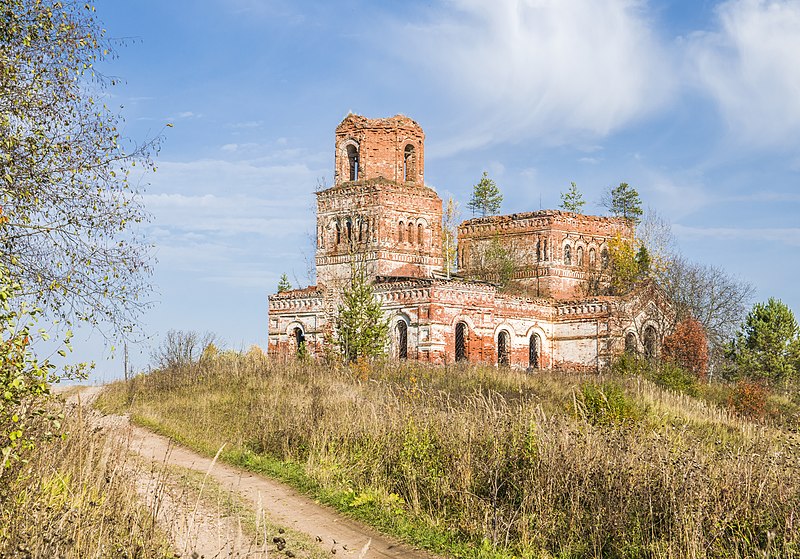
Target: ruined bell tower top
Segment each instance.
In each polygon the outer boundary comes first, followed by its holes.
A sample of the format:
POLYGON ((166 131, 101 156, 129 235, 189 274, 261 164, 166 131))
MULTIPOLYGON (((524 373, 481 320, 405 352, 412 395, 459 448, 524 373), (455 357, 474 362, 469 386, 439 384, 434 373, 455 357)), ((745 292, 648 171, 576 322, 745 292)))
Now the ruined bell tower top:
POLYGON ((349 114, 336 128, 336 146, 334 187, 346 183, 381 178, 396 182, 424 185, 424 131, 414 120, 402 115, 379 119, 369 119, 361 115, 349 114))

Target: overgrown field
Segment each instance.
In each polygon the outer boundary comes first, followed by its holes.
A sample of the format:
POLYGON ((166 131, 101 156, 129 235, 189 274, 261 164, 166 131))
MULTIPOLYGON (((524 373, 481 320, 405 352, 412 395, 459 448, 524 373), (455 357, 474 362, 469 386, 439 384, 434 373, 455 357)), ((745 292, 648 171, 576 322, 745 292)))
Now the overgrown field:
POLYGON ((270 361, 256 350, 243 355, 226 352, 186 367, 155 372, 111 385, 97 403, 107 411, 130 411, 135 421, 155 428, 211 455, 225 443, 224 459, 283 478, 320 499, 417 544, 442 553, 466 557, 800 557, 800 449, 798 436, 788 431, 739 419, 713 404, 661 388, 639 377, 527 373, 485 367, 429 367, 411 363, 353 367, 270 361))
POLYGON ((31 436, 38 441, 36 447, 24 453, 25 461, 15 462, 4 472, 0 486, 0 557, 27 559, 49 557, 82 559, 111 557, 123 559, 174 557, 165 535, 155 523, 153 517, 137 495, 135 473, 128 467, 129 452, 122 442, 96 428, 75 411, 67 414, 63 424, 59 426, 44 421, 34 424, 31 436), (51 437, 46 429, 54 429, 51 437))

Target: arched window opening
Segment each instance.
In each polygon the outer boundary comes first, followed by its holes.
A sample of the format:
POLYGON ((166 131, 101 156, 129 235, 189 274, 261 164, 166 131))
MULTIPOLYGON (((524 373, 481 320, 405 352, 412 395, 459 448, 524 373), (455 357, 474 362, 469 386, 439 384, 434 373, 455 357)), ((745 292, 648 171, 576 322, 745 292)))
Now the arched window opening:
POLYGON ((395 333, 397 345, 397 357, 400 359, 407 359, 408 355, 408 330, 406 322, 402 320, 398 321, 395 329, 395 333))
POLYGON ((594 248, 590 248, 589 253, 589 265, 593 267, 596 265, 596 252, 594 248))
POLYGON ((455 358, 456 362, 468 361, 467 348, 467 325, 463 322, 456 323, 455 334, 455 358))
POLYGON ((349 171, 349 180, 352 181, 358 180, 359 176, 359 159, 358 150, 356 146, 350 143, 347 147, 347 152, 349 171))
POLYGON ((583 266, 584 262, 584 250, 582 246, 579 246, 576 251, 577 265, 579 266, 583 266))
POLYGON ((414 227, 413 223, 408 223, 408 237, 407 239, 408 243, 414 243, 414 227))
POLYGON ((545 239, 542 244, 543 244, 542 254, 544 262, 548 260, 547 249, 547 240, 545 239))
POLYGON ((347 241, 352 243, 353 239, 352 222, 348 219, 346 222, 346 233, 347 241))
POLYGON ((424 239, 424 229, 422 224, 418 224, 417 229, 417 243, 422 246, 424 239))
POLYGON ((365 220, 364 224, 364 240, 369 243, 370 237, 370 227, 369 220, 365 220))
POLYGON ((303 330, 299 327, 295 327, 293 330, 293 336, 295 340, 296 346, 296 353, 299 355, 305 352, 305 338, 303 330))
POLYGON ((567 265, 571 265, 572 263, 571 252, 571 248, 569 244, 568 244, 564 246, 564 264, 567 265))
POLYGON ((542 260, 541 247, 541 241, 537 241, 535 247, 536 258, 537 262, 542 260))
POLYGON ((403 180, 408 181, 415 182, 416 176, 416 162, 415 149, 413 145, 407 144, 404 151, 403 168, 403 180))
POLYGON ((609 263, 609 253, 608 251, 605 247, 601 252, 601 266, 604 270, 608 267, 609 263))
POLYGON ((644 329, 643 341, 645 356, 648 360, 652 360, 656 358, 657 354, 657 333, 655 327, 649 325, 644 329))
POLYGON ((637 353, 637 344, 636 335, 632 332, 628 332, 625 337, 625 354, 633 355, 637 353))
POLYGON ((539 369, 540 367, 541 337, 537 334, 533 334, 530 338, 529 345, 529 368, 534 369, 539 369))
POLYGON ((503 366, 509 366, 509 335, 507 331, 501 330, 498 335, 497 349, 498 353, 498 365, 503 366))
POLYGON ((401 221, 399 222, 398 241, 400 243, 404 242, 404 236, 405 230, 404 223, 405 222, 401 221))
POLYGON ((341 241, 341 229, 339 223, 337 222, 335 226, 335 243, 338 245, 341 241))

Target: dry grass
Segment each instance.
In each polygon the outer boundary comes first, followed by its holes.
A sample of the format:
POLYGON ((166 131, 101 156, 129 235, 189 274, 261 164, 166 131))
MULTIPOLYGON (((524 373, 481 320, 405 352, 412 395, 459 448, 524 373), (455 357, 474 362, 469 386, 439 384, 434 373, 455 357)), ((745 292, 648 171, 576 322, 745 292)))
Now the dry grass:
POLYGON ((660 388, 639 378, 606 378, 558 373, 529 374, 483 367, 429 367, 413 364, 389 364, 351 370, 334 366, 272 362, 253 351, 245 356, 227 353, 187 369, 160 371, 112 386, 99 404, 113 410, 130 409, 135 417, 211 454, 224 442, 233 448, 226 458, 255 466, 263 456, 301 467, 301 481, 332 501, 416 542, 437 549, 478 557, 524 556, 529 557, 797 557, 800 534, 796 519, 800 502, 800 448, 795 434, 741 420, 710 404, 660 388))
POLYGON ((79 413, 68 413, 64 425, 64 438, 56 437, 41 443, 27 455, 27 462, 15 463, 11 471, 5 472, 0 490, 0 557, 19 558, 57 557, 62 558, 143 558, 174 557, 166 538, 137 496, 135 477, 128 465, 128 452, 121 442, 89 424, 79 413))

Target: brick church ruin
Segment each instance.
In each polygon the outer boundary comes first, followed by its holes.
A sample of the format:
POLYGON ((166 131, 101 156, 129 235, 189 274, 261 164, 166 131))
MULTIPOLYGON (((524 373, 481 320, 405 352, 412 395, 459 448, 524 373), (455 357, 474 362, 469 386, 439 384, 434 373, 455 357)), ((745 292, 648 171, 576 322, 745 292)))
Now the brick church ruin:
POLYGON ((645 286, 626 296, 587 296, 589 282, 604 281, 602 270, 609 256, 609 242, 614 236, 633 237, 632 225, 622 218, 593 216, 550 210, 468 219, 458 226, 458 273, 446 274, 443 269, 442 200, 424 181, 424 130, 413 120, 401 115, 381 120, 349 114, 335 131, 335 174, 333 187, 317 192, 316 263, 317 285, 269 296, 269 352, 273 355, 294 355, 302 343, 311 355, 320 355, 331 342, 341 288, 349 281, 354 259, 365 271, 390 323, 390 356, 443 364, 459 361, 495 363, 524 368, 564 368, 598 370, 607 365, 613 356, 627 349, 655 355, 664 332, 664 304, 654 288, 645 286), (484 262, 488 249, 498 245, 514 258, 509 280, 514 289, 500 289, 484 262))

